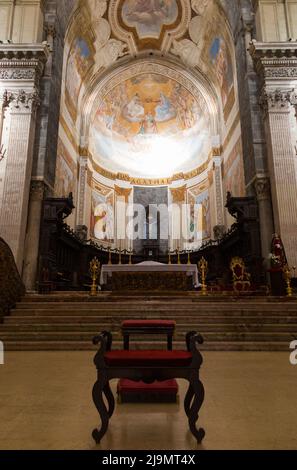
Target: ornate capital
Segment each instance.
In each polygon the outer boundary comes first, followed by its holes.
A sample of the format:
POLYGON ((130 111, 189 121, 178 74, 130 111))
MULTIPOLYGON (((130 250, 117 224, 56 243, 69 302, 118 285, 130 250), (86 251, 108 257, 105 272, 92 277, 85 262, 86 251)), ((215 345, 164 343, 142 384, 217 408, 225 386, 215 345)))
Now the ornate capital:
POLYGON ((276 111, 277 112, 287 112, 290 110, 290 106, 297 103, 297 96, 294 90, 284 90, 278 89, 267 91, 264 87, 259 103, 264 112, 276 111))
POLYGON ((24 90, 19 90, 15 92, 7 92, 7 96, 6 101, 7 99, 8 104, 13 111, 20 110, 27 110, 31 112, 35 110, 40 104, 39 94, 36 90, 32 92, 27 92, 24 90))
POLYGON ((172 197, 173 203, 182 203, 186 202, 186 195, 187 185, 184 185, 184 186, 177 188, 172 188, 170 189, 172 197))
POLYGON ((122 188, 116 185, 115 184, 114 190, 115 188, 115 192, 118 197, 125 198, 125 202, 127 202, 130 195, 132 191, 132 188, 122 188))
POLYGON ((270 199, 270 181, 268 177, 262 176, 264 177, 259 177, 255 180, 254 185, 258 201, 262 201, 265 200, 270 199))
POLYGON ((33 180, 32 182, 31 180, 30 193, 30 199, 34 201, 42 201, 44 197, 45 193, 45 185, 43 181, 33 180))
POLYGON ((56 36, 56 29, 54 24, 52 23, 46 22, 44 25, 44 31, 47 38, 51 37, 52 38, 54 39, 56 36))

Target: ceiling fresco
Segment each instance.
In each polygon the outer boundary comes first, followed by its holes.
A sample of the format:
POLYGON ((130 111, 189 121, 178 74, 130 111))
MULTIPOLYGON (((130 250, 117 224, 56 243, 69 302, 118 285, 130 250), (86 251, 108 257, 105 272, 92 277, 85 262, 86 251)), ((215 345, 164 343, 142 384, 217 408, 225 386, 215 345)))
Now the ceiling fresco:
POLYGON ((236 102, 232 41, 224 14, 215 0, 80 0, 78 9, 69 26, 65 50, 64 101, 69 117, 78 131, 80 124, 78 117, 84 114, 83 105, 87 109, 83 124, 84 142, 88 142, 88 149, 96 165, 110 173, 128 175, 134 178, 171 178, 178 174, 189 174, 205 165, 211 152, 211 134, 210 121, 215 113, 227 123, 236 102), (152 64, 142 69, 142 60, 152 64))
POLYGON ((194 96, 182 85, 176 81, 163 75, 154 73, 148 73, 139 75, 124 81, 110 91, 100 103, 91 126, 89 146, 95 160, 110 171, 117 171, 124 172, 134 177, 169 177, 181 171, 191 171, 207 159, 210 149, 210 138, 209 121, 207 116, 194 96))
POLYGON ((125 0, 122 6, 121 15, 123 22, 126 26, 136 28, 137 34, 140 39, 148 38, 152 37, 158 39, 160 36, 163 26, 173 25, 178 18, 179 9, 176 0, 125 0))

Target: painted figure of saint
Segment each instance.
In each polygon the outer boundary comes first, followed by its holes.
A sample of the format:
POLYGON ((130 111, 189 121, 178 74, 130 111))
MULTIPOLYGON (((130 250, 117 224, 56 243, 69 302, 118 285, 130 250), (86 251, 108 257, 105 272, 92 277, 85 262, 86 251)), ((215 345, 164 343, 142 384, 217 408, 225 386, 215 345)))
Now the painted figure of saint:
POLYGON ((132 98, 128 104, 124 107, 123 111, 123 115, 128 121, 133 122, 138 122, 143 118, 145 111, 140 98, 138 94, 136 93, 132 98))
POLYGON ((164 93, 160 93, 160 104, 156 107, 155 111, 156 115, 156 121, 159 122, 165 122, 170 120, 176 117, 177 113, 175 108, 172 104, 168 97, 166 97, 164 93))
POLYGON ((146 115, 144 120, 142 121, 141 126, 139 131, 139 135, 147 135, 156 134, 159 132, 158 131, 155 119, 152 114, 147 114, 149 115, 146 115))

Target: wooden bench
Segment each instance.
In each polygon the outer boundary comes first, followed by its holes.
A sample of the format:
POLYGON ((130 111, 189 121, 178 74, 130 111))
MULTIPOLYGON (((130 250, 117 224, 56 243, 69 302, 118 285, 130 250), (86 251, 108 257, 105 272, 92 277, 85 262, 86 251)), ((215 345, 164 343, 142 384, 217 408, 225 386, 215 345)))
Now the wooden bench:
MULTIPOLYGON (((117 390, 118 399, 119 403, 177 403, 178 385, 175 379, 147 384, 141 381, 131 381, 127 379, 120 379, 118 383, 117 390)), ((129 350, 130 344, 130 335, 134 334, 155 335, 167 335, 167 349, 172 351, 173 338, 176 322, 172 320, 163 320, 155 319, 153 320, 124 320, 121 325, 123 340, 123 346, 125 350, 129 350)))
POLYGON ((172 320, 124 320, 121 326, 124 342, 124 349, 129 351, 129 342, 131 334, 157 334, 155 335, 166 334, 167 336, 167 346, 168 350, 172 350, 173 337, 176 325, 176 322, 172 320))
POLYGON ((112 335, 108 332, 104 332, 93 339, 93 343, 100 346, 94 360, 97 370, 97 380, 94 385, 92 394, 93 400, 101 419, 101 426, 93 431, 92 435, 96 443, 99 443, 107 431, 109 423, 115 408, 115 400, 109 384, 109 380, 123 378, 152 384, 155 380, 162 381, 173 379, 184 379, 188 381, 189 385, 184 401, 184 408, 188 419, 190 431, 200 444, 205 435, 204 429, 196 427, 199 412, 204 400, 204 388, 199 376, 199 371, 203 360, 197 345, 203 343, 203 338, 195 332, 191 332, 186 335, 186 350, 178 351, 157 351, 153 350, 139 351, 112 351, 112 335), (108 408, 105 404, 103 396, 107 398, 108 408))

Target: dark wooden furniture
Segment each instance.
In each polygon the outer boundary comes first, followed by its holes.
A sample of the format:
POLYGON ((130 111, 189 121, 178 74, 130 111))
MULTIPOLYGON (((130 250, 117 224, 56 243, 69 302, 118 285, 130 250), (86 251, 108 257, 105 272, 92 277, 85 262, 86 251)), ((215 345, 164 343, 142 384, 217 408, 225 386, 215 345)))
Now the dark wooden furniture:
MULTIPOLYGON (((141 381, 134 381, 127 379, 120 379, 117 386, 117 392, 119 403, 177 403, 178 385, 175 379, 160 382, 156 381, 147 385, 141 381)), ((172 350, 173 337, 176 325, 176 322, 172 320, 124 320, 121 326, 123 336, 124 350, 129 350, 129 345, 130 335, 137 334, 152 335, 150 334, 167 335, 167 350, 172 350)))
POLYGON ((129 343, 130 335, 135 334, 143 334, 148 335, 152 334, 159 335, 167 335, 167 349, 171 351, 172 347, 173 337, 176 325, 176 322, 172 320, 126 320, 122 322, 121 328, 123 336, 123 342, 124 350, 129 350, 129 343))
POLYGON ((108 332, 104 332, 93 339, 93 343, 100 346, 94 360, 97 370, 97 379, 94 385, 92 394, 94 403, 100 416, 101 422, 99 429, 94 429, 92 435, 96 443, 99 443, 108 430, 109 421, 115 410, 115 400, 109 384, 110 379, 123 378, 134 380, 141 380, 146 383, 151 383, 156 380, 163 381, 178 378, 187 380, 189 385, 184 402, 184 407, 188 420, 190 429, 197 442, 201 443, 205 435, 204 429, 196 427, 200 409, 204 400, 204 388, 199 376, 199 371, 203 360, 197 345, 203 343, 203 338, 195 332, 188 333, 186 337, 187 350, 178 351, 111 351, 112 335, 108 332), (105 406, 104 395, 109 405, 105 406))

